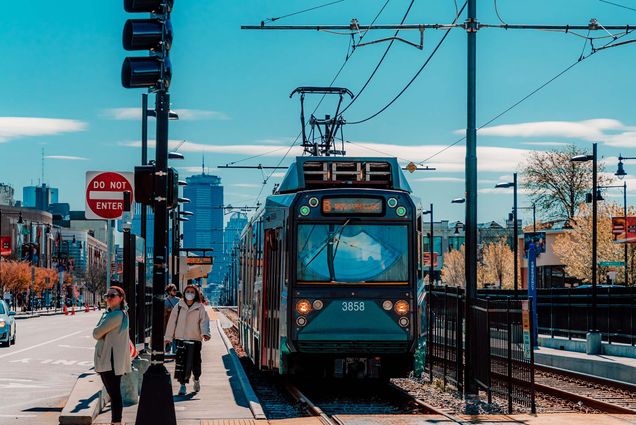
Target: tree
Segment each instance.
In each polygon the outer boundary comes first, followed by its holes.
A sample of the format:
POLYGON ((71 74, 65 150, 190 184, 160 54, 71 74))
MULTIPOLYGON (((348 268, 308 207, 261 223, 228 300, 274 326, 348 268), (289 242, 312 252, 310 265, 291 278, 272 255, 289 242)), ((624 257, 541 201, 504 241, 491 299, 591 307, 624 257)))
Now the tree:
POLYGON ((511 289, 514 285, 514 254, 506 242, 505 237, 496 242, 487 244, 483 248, 482 258, 484 274, 484 283, 497 283, 500 288, 511 289))
MULTIPOLYGON (((586 193, 591 192, 592 182, 592 162, 573 162, 569 160, 574 156, 587 153, 587 151, 574 145, 569 145, 563 149, 547 151, 531 151, 522 171, 522 184, 530 193, 530 199, 536 203, 538 209, 547 220, 565 220, 569 222, 577 214, 579 206, 584 202, 586 193)), ((598 168, 600 185, 606 185, 611 182, 610 178, 602 176, 603 164, 599 162, 598 168)))
POLYGON ((85 287, 87 291, 91 292, 94 296, 98 293, 104 292, 106 288, 106 265, 99 261, 93 261, 87 269, 84 276, 85 280, 85 287))
POLYGON ((463 245, 462 245, 459 250, 452 251, 444 255, 444 265, 442 271, 442 278, 445 283, 450 286, 454 286, 463 287, 465 279, 465 272, 464 257, 465 249, 463 245))
MULTIPOLYGON (((579 212, 572 222, 572 230, 558 236, 554 242, 553 251, 558 255, 565 266, 565 270, 567 274, 583 280, 587 282, 591 281, 592 273, 591 269, 592 231, 592 207, 583 203, 579 208, 579 212)), ((598 233, 597 242, 597 255, 598 261, 624 261, 624 245, 613 243, 613 239, 611 219, 612 216, 623 216, 623 208, 615 204, 599 203, 597 226, 598 233)), ((634 250, 629 247, 628 274, 634 277, 634 250)), ((599 283, 610 269, 606 267, 597 267, 599 283)), ((624 267, 616 268, 618 281, 624 281, 624 267)), ((635 211, 628 211, 628 215, 633 215, 635 211)))

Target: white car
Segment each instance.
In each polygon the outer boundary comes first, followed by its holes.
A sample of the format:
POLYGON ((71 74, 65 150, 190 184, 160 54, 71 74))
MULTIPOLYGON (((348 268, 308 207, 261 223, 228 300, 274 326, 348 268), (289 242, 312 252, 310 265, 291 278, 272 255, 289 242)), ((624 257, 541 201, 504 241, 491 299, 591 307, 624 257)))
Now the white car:
POLYGON ((12 344, 15 344, 16 336, 16 325, 14 317, 16 313, 14 311, 10 311, 8 304, 4 300, 0 300, 0 346, 6 347, 12 344))

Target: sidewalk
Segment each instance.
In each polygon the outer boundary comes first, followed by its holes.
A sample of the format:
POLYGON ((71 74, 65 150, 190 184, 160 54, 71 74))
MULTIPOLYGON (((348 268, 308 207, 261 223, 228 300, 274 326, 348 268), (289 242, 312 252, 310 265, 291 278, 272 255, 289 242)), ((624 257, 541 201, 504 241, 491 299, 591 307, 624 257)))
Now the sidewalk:
MULTIPOLYGON (((201 392, 197 393, 190 392, 185 396, 174 396, 176 415, 179 424, 214 424, 219 423, 238 424, 242 425, 255 423, 253 414, 242 386, 240 373, 232 359, 232 354, 225 345, 223 332, 217 324, 217 317, 213 311, 209 309, 211 334, 211 340, 203 343, 202 360, 201 392)), ((134 424, 137 411, 137 405, 124 408, 123 423, 134 424)), ((95 419, 94 424, 110 424, 110 411, 108 405, 105 410, 95 419)), ((173 394, 177 394, 180 383, 172 380, 173 394)), ((172 376, 174 372, 174 361, 165 364, 172 376)), ((192 379, 188 389, 192 391, 192 379)))

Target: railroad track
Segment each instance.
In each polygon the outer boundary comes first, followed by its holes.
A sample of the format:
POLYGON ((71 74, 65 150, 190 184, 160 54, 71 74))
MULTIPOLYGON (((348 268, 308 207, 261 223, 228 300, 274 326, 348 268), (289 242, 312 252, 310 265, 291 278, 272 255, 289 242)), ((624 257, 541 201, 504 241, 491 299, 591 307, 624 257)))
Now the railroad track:
POLYGON ((618 382, 607 379, 540 365, 535 365, 535 387, 536 391, 575 402, 580 406, 585 406, 603 413, 628 414, 636 414, 636 385, 618 382))
POLYGON ((416 398, 407 391, 392 383, 368 382, 349 383, 329 380, 302 390, 295 383, 288 382, 285 386, 290 395, 300 404, 307 413, 320 419, 321 422, 327 425, 344 425, 342 417, 348 415, 354 415, 359 419, 367 415, 374 415, 377 421, 378 415, 440 415, 458 423, 465 422, 416 398), (334 388, 334 382, 339 382, 338 386, 334 388), (309 397, 307 391, 312 392, 309 397), (370 393, 374 395, 369 398, 370 393))

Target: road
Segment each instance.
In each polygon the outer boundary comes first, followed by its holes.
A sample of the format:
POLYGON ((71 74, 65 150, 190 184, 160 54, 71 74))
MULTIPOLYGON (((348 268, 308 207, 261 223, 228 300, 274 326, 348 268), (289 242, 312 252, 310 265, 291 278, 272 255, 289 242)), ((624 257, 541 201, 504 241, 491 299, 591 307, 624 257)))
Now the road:
POLYGON ((27 319, 17 321, 17 343, 9 348, 0 347, 0 424, 19 424, 42 425, 57 424, 59 414, 78 376, 93 367, 93 346, 92 330, 102 313, 98 312, 79 312, 72 316, 60 315, 27 319))

